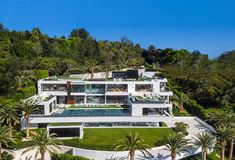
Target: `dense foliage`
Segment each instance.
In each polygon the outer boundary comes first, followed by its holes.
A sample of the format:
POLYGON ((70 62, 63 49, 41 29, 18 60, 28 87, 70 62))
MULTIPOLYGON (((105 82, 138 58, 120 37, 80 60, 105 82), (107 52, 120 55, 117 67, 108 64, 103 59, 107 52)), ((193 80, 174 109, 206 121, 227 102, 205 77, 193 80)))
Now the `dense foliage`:
MULTIPOLYGON (((50 75, 60 75, 72 73, 79 73, 99 71, 104 71, 132 67, 137 67, 143 64, 149 69, 158 71, 159 75, 167 77, 170 81, 173 87, 178 86, 177 91, 186 94, 189 98, 200 111, 204 108, 216 107, 226 109, 234 107, 235 99, 235 51, 230 51, 223 54, 214 60, 210 60, 206 54, 202 54, 198 51, 190 52, 184 49, 176 50, 170 48, 162 49, 155 48, 152 44, 148 49, 141 48, 139 44, 135 44, 125 37, 120 40, 115 42, 107 41, 98 41, 93 37, 84 29, 73 29, 69 37, 50 37, 43 33, 37 28, 32 29, 32 31, 10 31, 0 24, 0 92, 2 99, 9 98, 17 100, 30 96, 36 93, 36 83, 37 79, 44 78, 50 75)), ((186 103, 185 108, 190 108, 186 103)))

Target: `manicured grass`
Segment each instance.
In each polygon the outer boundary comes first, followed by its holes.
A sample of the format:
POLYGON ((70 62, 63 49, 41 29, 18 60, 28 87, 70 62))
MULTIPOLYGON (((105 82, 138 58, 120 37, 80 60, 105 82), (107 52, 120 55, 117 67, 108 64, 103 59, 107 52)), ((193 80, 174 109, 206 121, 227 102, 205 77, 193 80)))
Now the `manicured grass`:
MULTIPOLYGON (((67 139, 61 140, 63 144, 63 145, 68 146, 97 150, 114 150, 115 146, 115 145, 118 141, 119 140, 124 138, 125 134, 129 134, 131 131, 133 134, 136 132, 143 138, 145 142, 143 142, 147 144, 151 147, 160 146, 164 144, 164 140, 163 142, 164 137, 173 132, 174 132, 172 129, 168 128, 85 128, 84 130, 84 134, 83 139, 75 138, 71 139, 67 139)), ((30 141, 24 142, 26 141, 22 142, 20 139, 16 144, 12 145, 11 147, 18 149, 28 147, 32 145, 30 141)))
POLYGON ((79 140, 77 139, 63 140, 64 144, 66 145, 70 145, 75 147, 79 147, 93 149, 99 149, 104 150, 108 148, 110 150, 114 150, 114 146, 118 141, 119 140, 124 138, 125 134, 129 134, 130 132, 134 133, 136 132, 144 139, 145 143, 152 147, 159 146, 164 144, 163 139, 164 137, 173 132, 173 130, 169 128, 91 128, 93 129, 89 128, 84 129, 84 134, 83 139, 79 140))
POLYGON ((110 129, 104 128, 97 128, 95 129, 84 129, 84 136, 82 140, 82 142, 86 143, 87 144, 94 144, 107 145, 111 145, 115 143, 117 143, 118 140, 124 138, 125 134, 129 134, 131 132, 133 133, 138 132, 141 138, 142 137, 145 141, 145 143, 150 144, 148 145, 154 146, 155 142, 162 140, 164 135, 168 135, 169 133, 173 132, 172 129, 166 128, 108 128, 110 129))

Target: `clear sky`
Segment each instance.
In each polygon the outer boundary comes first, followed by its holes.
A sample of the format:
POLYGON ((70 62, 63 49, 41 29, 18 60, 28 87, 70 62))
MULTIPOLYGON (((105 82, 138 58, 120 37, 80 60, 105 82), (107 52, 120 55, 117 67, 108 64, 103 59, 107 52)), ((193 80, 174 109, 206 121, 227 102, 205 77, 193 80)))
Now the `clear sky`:
POLYGON ((68 36, 73 28, 85 28, 98 40, 120 40, 120 37, 125 36, 132 40, 134 43, 138 43, 145 48, 152 44, 159 48, 172 48, 179 49, 184 48, 191 51, 196 50, 209 54, 209 58, 213 58, 225 51, 235 49, 235 0, 1 0, 0 5, 0 22, 4 24, 9 30, 30 30, 34 27, 40 28, 42 32, 52 36, 56 35, 59 36, 63 35, 68 36))

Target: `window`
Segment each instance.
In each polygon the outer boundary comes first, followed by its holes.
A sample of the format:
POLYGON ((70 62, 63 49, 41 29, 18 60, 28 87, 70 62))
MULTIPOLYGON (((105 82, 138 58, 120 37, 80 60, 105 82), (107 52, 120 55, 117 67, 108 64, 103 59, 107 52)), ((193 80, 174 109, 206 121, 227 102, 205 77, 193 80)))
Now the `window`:
POLYGON ((153 85, 151 84, 136 84, 135 89, 136 92, 152 92, 153 90, 153 85))
POLYGON ((70 127, 72 128, 50 128, 49 131, 50 135, 51 133, 55 133, 56 135, 56 137, 80 137, 80 128, 74 128, 70 127))
POLYGON ((66 84, 42 84, 42 91, 67 91, 67 87, 66 84))
POLYGON ((107 91, 110 92, 127 92, 127 84, 112 84, 108 85, 107 91))

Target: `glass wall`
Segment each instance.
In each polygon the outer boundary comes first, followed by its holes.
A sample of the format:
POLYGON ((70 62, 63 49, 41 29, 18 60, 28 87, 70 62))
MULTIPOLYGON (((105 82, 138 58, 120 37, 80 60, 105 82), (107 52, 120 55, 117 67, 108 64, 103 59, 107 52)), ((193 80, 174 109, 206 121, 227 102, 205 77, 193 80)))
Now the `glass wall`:
POLYGON ((136 92, 152 92, 153 90, 153 85, 151 84, 136 84, 135 89, 136 92))
POLYGON ((66 104, 67 102, 67 96, 57 96, 57 104, 66 104))
POLYGON ((72 85, 71 88, 71 92, 79 92, 77 93, 85 92, 85 85, 72 85))
POLYGON ((87 84, 86 87, 86 93, 89 94, 104 94, 105 90, 105 85, 103 84, 87 84))
POLYGON ((109 84, 107 88, 107 91, 110 92, 127 92, 128 88, 127 90, 127 84, 109 84))
POLYGON ((106 99, 106 103, 111 103, 109 104, 118 103, 127 103, 127 96, 107 96, 106 99))
POLYGON ((80 137, 80 128, 50 128, 49 131, 50 134, 55 133, 56 135, 56 137, 80 137))
POLYGON ((67 85, 65 84, 42 84, 42 91, 67 91, 67 85))
POLYGON ((85 99, 85 96, 74 96, 74 100, 76 104, 83 104, 85 99))
POLYGON ((99 103, 104 103, 105 99, 105 97, 103 96, 87 96, 87 101, 85 102, 90 103, 96 103, 94 104, 99 103))

